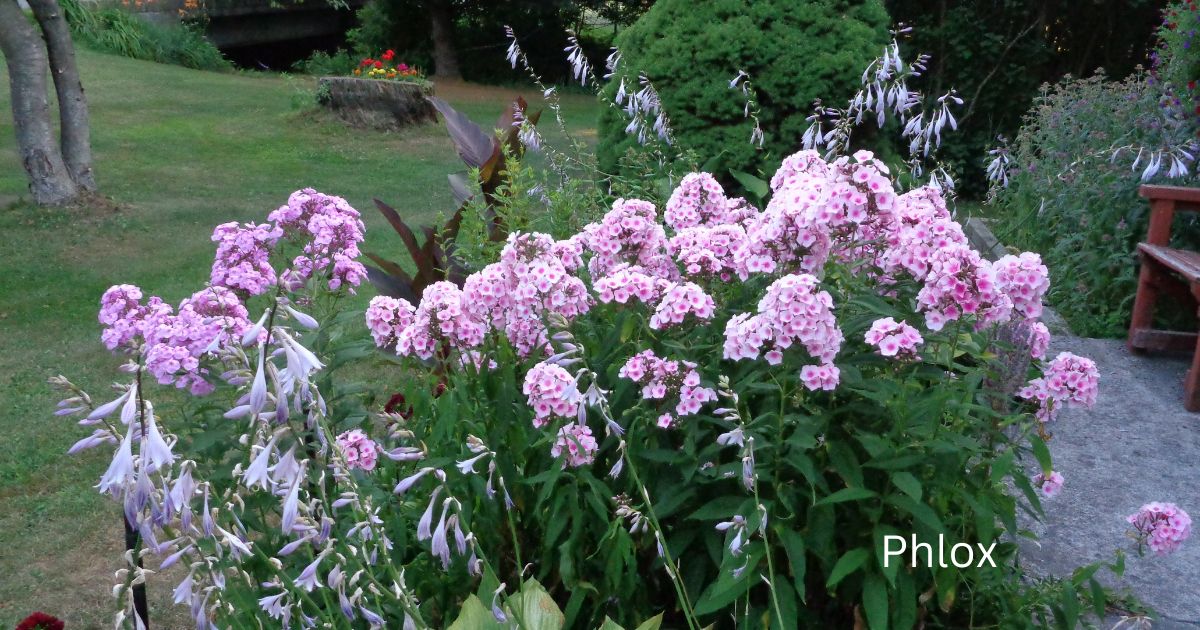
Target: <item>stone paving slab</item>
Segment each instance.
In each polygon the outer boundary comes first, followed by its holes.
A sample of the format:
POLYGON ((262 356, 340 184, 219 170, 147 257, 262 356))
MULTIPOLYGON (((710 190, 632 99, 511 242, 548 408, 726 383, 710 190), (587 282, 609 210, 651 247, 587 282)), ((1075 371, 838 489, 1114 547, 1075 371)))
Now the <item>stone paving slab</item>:
POLYGON ((1066 350, 1095 360, 1101 373, 1098 401, 1093 410, 1066 410, 1048 428, 1054 434, 1049 446, 1057 468, 1066 478, 1061 494, 1044 501, 1046 521, 1023 524, 1040 535, 1040 543, 1023 542, 1023 561, 1036 574, 1066 577, 1078 566, 1101 560, 1111 560, 1116 547, 1132 548, 1124 518, 1150 501, 1174 502, 1187 511, 1194 521, 1193 536, 1175 554, 1164 556, 1128 554, 1126 576, 1117 583, 1109 574, 1108 585, 1128 589, 1160 615, 1153 628, 1200 630, 1200 414, 1188 413, 1182 406, 1183 380, 1190 358, 1165 355, 1137 356, 1126 351, 1123 341, 1059 336, 1052 345, 1050 356, 1066 350))

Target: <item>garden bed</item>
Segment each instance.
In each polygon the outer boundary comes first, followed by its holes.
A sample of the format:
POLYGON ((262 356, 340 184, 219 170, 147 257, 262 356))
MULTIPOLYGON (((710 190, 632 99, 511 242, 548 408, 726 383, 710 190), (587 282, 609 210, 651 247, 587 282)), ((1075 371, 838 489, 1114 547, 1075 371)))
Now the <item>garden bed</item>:
POLYGON ((436 122, 436 112, 426 98, 433 95, 433 85, 404 81, 395 81, 346 77, 324 77, 319 80, 318 102, 347 124, 355 127, 386 130, 394 130, 420 124, 436 122))

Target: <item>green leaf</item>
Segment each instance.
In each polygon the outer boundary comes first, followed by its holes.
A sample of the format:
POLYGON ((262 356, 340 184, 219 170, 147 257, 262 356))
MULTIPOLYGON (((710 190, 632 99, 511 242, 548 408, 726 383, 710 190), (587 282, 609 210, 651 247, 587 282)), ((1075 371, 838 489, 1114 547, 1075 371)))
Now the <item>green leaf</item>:
POLYGON ((729 557, 722 566, 718 578, 710 584, 697 601, 693 611, 698 615, 704 615, 719 611, 741 596, 754 585, 760 583, 757 577, 757 565, 762 559, 763 552, 760 545, 756 545, 749 553, 746 562, 747 569, 742 572, 739 577, 734 577, 732 568, 741 566, 742 562, 740 558, 729 557))
POLYGON ((743 509, 753 504, 753 499, 748 497, 733 495, 725 495, 710 501, 702 507, 690 514, 687 518, 691 520, 716 520, 728 518, 740 513, 744 515, 753 509, 743 509))
POLYGON ((519 613, 518 617, 521 621, 522 630, 561 630, 565 623, 565 618, 558 606, 537 580, 531 579, 524 583, 520 592, 516 597, 515 605, 519 613))
POLYGON ((620 625, 615 622, 610 618, 606 616, 604 622, 598 630, 624 630, 624 628, 620 625))
POLYGON ((891 479, 896 487, 916 501, 922 500, 922 487, 920 482, 915 476, 908 472, 904 471, 893 472, 891 479))
POLYGON ((805 542, 800 533, 785 527, 777 527, 776 532, 784 546, 791 570, 791 576, 801 602, 805 602, 805 580, 807 564, 805 542))
POLYGON ((862 548, 855 548, 845 553, 837 562, 834 566, 828 579, 826 584, 827 588, 832 589, 846 577, 861 567, 871 555, 869 550, 862 548))
POLYGON ((731 176, 749 192, 760 199, 765 199, 770 192, 769 183, 760 178, 745 172, 734 169, 730 169, 731 176))
POLYGON ((863 606, 869 627, 873 630, 888 628, 888 590, 883 578, 879 574, 871 573, 865 578, 863 588, 863 606))
POLYGON ((831 494, 816 502, 814 505, 826 505, 877 497, 876 493, 865 488, 857 487, 851 487, 839 490, 831 494))
POLYGON ((504 627, 497 622, 491 612, 476 595, 472 594, 467 597, 458 616, 450 626, 449 630, 499 629, 504 627))
POLYGON ((663 613, 659 613, 659 614, 645 621, 634 630, 659 630, 661 626, 663 617, 663 613))
POLYGON ((1031 437, 1030 441, 1033 453, 1039 465, 1044 472, 1048 472, 1052 470, 1052 461, 1050 453, 1044 440, 1039 437, 1031 437))
POLYGON ((937 514, 933 509, 924 503, 915 501, 904 495, 893 495, 886 499, 887 502, 911 514, 914 518, 934 531, 934 533, 945 533, 945 528, 937 514))

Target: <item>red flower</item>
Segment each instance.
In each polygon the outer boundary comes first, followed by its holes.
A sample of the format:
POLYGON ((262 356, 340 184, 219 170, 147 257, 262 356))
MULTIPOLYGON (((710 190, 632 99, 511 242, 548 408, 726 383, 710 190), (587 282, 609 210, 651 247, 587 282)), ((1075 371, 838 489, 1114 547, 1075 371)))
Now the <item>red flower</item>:
POLYGON ((1196 82, 1197 81, 1193 80, 1187 84, 1188 89, 1191 90, 1195 90, 1196 88, 1196 82))
POLYGON ((389 49, 385 51, 381 57, 382 60, 390 61, 394 58, 395 54, 394 50, 389 49))
POLYGON ((406 64, 402 63, 398 65, 398 69, 402 72, 406 71, 408 70, 408 66, 406 64))
POLYGON ((360 64, 360 65, 364 67, 371 65, 376 62, 373 59, 369 58, 364 58, 360 64))
POLYGON ((15 630, 63 630, 65 626, 64 622, 50 615, 40 612, 35 612, 27 617, 16 626, 15 630))
POLYGON ((397 413, 402 417, 410 420, 413 414, 413 409, 411 405, 406 405, 406 399, 402 393, 397 393, 392 395, 384 407, 385 413, 397 413))
POLYGON ((385 65, 380 61, 375 61, 374 63, 374 67, 378 69, 382 69, 385 65))

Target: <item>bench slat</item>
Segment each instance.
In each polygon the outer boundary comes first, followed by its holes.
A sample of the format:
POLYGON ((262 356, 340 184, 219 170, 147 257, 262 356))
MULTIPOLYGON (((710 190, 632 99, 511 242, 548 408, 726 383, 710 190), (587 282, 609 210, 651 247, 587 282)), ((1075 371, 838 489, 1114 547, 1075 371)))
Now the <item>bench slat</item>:
POLYGON ((1146 243, 1139 243, 1138 249, 1164 266, 1184 276, 1191 283, 1200 282, 1200 253, 1184 250, 1175 249, 1163 246, 1146 243))

